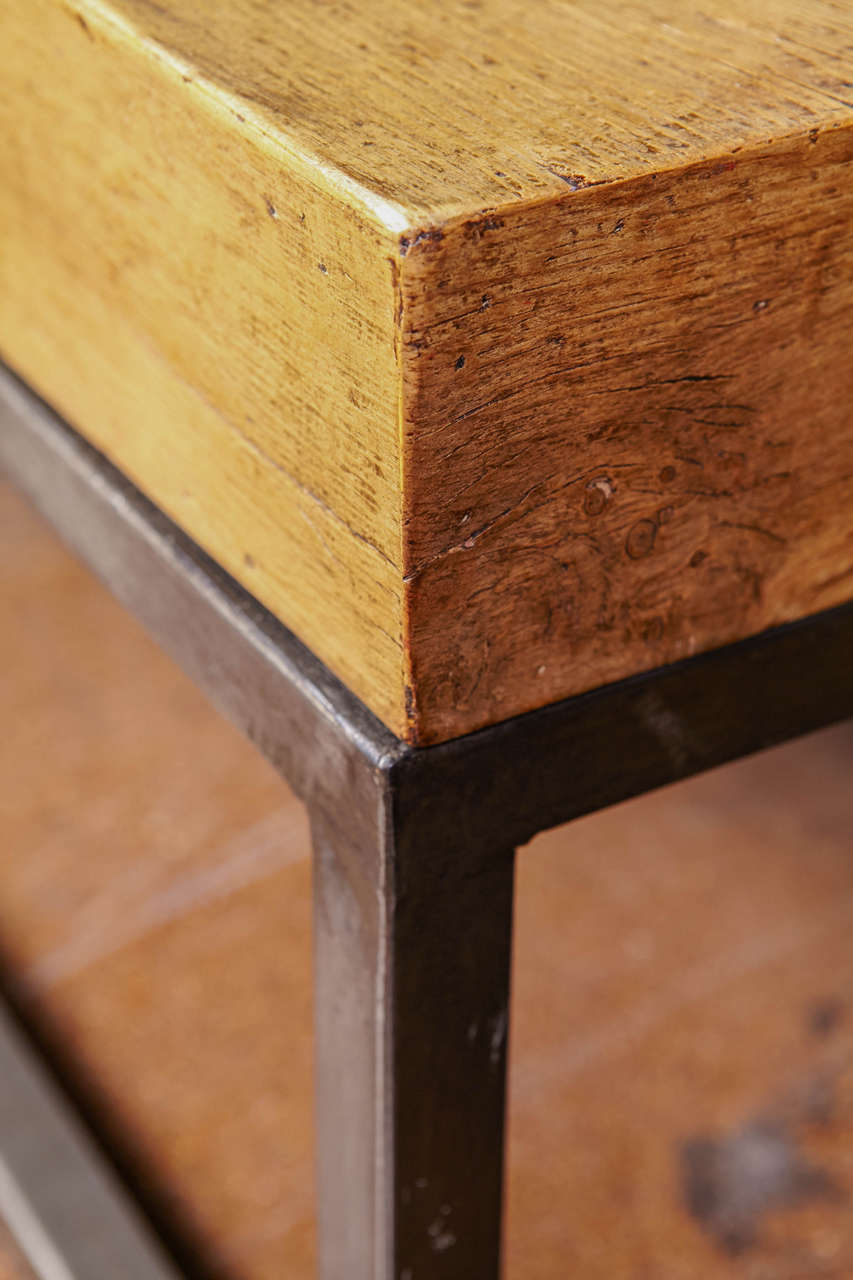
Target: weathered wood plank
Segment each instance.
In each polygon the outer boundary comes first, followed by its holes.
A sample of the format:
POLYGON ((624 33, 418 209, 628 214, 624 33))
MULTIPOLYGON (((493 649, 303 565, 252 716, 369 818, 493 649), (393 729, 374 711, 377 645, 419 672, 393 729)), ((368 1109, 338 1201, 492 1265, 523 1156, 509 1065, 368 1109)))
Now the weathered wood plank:
POLYGON ((853 593, 853 128, 795 139, 690 169, 576 193, 573 198, 453 224, 411 250, 404 279, 406 423, 406 585, 418 735, 440 739, 837 604, 853 593))
POLYGON ((853 43, 849 6, 829 0, 716 0, 700 5, 502 0, 345 6, 130 0, 35 0, 27 7, 0 0, 0 354, 314 650, 401 736, 428 743, 844 600, 852 594, 853 359, 853 43))
POLYGON ((99 4, 71 10, 48 0, 0 5, 0 52, 5 87, 0 98, 0 349, 7 360, 257 596, 280 615, 392 724, 401 684, 399 478, 393 291, 381 228, 341 196, 336 186, 241 118, 238 108, 193 82, 181 64, 143 40, 99 4))

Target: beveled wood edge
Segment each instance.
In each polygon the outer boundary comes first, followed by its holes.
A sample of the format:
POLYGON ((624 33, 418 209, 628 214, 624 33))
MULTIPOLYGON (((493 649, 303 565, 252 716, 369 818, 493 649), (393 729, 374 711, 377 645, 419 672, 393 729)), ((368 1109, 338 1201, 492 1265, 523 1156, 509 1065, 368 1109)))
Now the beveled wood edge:
POLYGON ((38 1280, 178 1280, 179 1273, 164 1254, 74 1114, 5 1009, 0 1004, 0 1216, 38 1280))

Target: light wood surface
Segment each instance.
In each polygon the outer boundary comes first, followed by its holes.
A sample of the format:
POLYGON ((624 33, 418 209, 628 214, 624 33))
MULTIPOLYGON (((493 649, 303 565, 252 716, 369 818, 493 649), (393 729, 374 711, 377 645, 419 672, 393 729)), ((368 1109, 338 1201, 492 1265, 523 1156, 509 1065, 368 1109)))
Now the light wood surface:
MULTIPOLYGON (((851 815, 852 727, 844 726, 606 811, 540 837, 519 854, 511 1026, 507 1280, 846 1280, 853 1272, 853 989, 851 815), (751 1189, 749 1156, 780 1172, 779 1199, 767 1208, 751 1189), (694 1173, 705 1171, 704 1215, 688 1211, 687 1149, 694 1173)), ((0 831, 0 945, 21 996, 72 1058, 121 1136, 139 1181, 191 1233, 218 1280, 311 1280, 314 1248, 309 835, 304 812, 271 771, 12 494, 0 487, 0 534, 17 551, 4 582, 0 653, 0 831)))
POLYGON ((399 468, 396 426, 397 378, 393 340, 394 299, 383 229, 327 182, 223 102, 100 5, 71 9, 47 0, 0 5, 0 59, 3 65, 0 221, 0 352, 224 566, 276 612, 385 718, 393 721, 401 686, 399 468))
POLYGON ((375 1, 357 6, 128 0, 36 0, 0 3, 0 353, 320 655, 400 735, 430 743, 849 598, 851 591, 853 220, 853 52, 849 6, 825 0, 673 5, 443 0, 424 9, 375 1))

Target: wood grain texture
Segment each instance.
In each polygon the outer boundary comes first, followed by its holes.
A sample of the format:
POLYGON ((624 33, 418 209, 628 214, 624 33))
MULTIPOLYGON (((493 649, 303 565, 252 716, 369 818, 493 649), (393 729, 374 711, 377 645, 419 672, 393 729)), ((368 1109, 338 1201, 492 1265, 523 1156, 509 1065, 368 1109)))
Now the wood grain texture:
POLYGON ((764 147, 720 162, 577 193, 570 199, 446 227, 442 237, 416 246, 404 284, 406 420, 406 576, 419 734, 440 739, 836 604, 853 593, 853 352, 850 347, 853 294, 853 129, 842 129, 764 147))
POLYGON ((836 121, 850 121, 852 16, 844 0, 762 0, 694 2, 635 0, 526 3, 522 0, 442 0, 426 7, 372 0, 360 4, 210 0, 97 0, 132 27, 195 68, 206 82, 246 104, 259 128, 284 138, 319 171, 333 171, 355 200, 374 208, 389 229, 405 231, 488 208, 564 196, 567 176, 582 183, 613 181, 681 167, 714 154, 836 121))
POLYGON ((400 735, 426 744, 849 598, 853 582, 850 520, 853 260, 853 45, 847 4, 716 0, 704 5, 445 0, 424 10, 402 5, 120 0, 39 0, 27 7, 1 2, 0 352, 345 680, 400 735))
POLYGON ((400 550, 393 297, 389 264, 381 249, 381 231, 302 163, 293 161, 222 101, 194 85, 181 66, 96 6, 79 12, 40 0, 32 6, 0 5, 0 47, 11 55, 3 60, 0 226, 0 347, 11 363, 264 602, 293 619, 293 626, 378 712, 393 721, 400 683, 400 550))

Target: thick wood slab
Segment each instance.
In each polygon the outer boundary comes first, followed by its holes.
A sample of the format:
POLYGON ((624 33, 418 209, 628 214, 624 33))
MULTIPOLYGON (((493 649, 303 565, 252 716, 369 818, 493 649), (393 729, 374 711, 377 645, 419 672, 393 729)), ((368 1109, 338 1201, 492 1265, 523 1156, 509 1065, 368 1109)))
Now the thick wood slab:
POLYGON ((322 657, 401 736, 431 743, 840 601, 853 594, 853 309, 853 44, 845 4, 715 0, 709 5, 515 3, 331 6, 131 0, 35 0, 26 7, 0 0, 0 353, 322 657))

